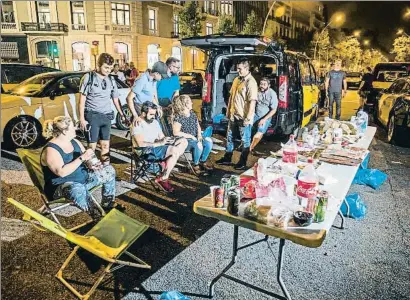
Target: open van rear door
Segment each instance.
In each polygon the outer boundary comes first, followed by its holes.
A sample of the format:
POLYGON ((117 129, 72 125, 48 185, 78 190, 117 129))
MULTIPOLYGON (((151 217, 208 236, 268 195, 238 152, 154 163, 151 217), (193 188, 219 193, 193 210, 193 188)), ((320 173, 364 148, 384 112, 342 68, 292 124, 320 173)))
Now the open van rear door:
POLYGON ((236 46, 243 48, 246 47, 250 47, 254 48, 257 46, 267 46, 267 44, 261 40, 259 36, 249 35, 208 35, 206 36, 181 39, 181 45, 189 47, 196 47, 202 50, 223 49, 221 48, 229 49, 236 46))

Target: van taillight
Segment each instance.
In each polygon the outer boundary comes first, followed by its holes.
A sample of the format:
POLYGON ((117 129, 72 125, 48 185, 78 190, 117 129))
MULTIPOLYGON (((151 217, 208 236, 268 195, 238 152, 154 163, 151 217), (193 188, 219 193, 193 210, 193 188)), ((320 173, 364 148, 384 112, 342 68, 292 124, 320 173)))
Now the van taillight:
POLYGON ((288 90, 288 77, 283 75, 279 76, 279 100, 278 107, 281 108, 287 108, 288 106, 288 95, 289 97, 288 90))
POLYGON ((207 102, 207 103, 211 102, 211 98, 212 80, 212 74, 208 73, 206 73, 205 76, 205 80, 203 84, 202 97, 203 102, 207 102))

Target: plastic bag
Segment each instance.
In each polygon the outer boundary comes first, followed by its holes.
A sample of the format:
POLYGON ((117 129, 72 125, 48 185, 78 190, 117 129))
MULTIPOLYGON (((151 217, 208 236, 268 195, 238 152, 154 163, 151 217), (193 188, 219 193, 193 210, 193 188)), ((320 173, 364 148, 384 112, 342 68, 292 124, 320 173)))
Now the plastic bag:
POLYGON ((362 162, 359 167, 359 169, 367 169, 370 157, 370 153, 368 153, 362 162))
POLYGON ((361 199, 360 195, 358 193, 354 193, 347 196, 346 195, 346 200, 349 206, 349 213, 348 215, 346 203, 344 202, 342 203, 341 210, 344 216, 350 217, 354 219, 359 220, 363 219, 366 215, 367 207, 361 199))
POLYGON ((189 300, 191 299, 187 297, 180 293, 181 292, 175 291, 170 291, 162 293, 158 299, 159 300, 189 300))
POLYGON ((373 188, 373 189, 377 189, 385 182, 387 178, 387 174, 384 173, 379 170, 375 169, 359 169, 357 172, 353 181, 353 184, 366 185, 367 185, 373 188))
POLYGON ((284 205, 279 205, 281 206, 272 207, 268 215, 267 220, 267 224, 276 227, 286 229, 288 225, 290 219, 291 219, 293 212, 289 207, 284 205))
POLYGON ((203 131, 202 136, 204 138, 211 137, 213 133, 213 129, 212 126, 209 126, 203 131))
POLYGON ((217 114, 219 115, 215 115, 213 118, 213 123, 216 124, 220 124, 222 120, 226 118, 225 114, 217 114))

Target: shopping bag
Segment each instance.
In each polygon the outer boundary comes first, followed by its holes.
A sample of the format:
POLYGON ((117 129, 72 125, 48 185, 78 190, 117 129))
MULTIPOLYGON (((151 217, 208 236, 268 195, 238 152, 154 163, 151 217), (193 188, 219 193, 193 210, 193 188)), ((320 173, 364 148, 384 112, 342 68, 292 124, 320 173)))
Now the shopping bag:
POLYGON ((349 209, 349 214, 348 211, 347 206, 345 202, 342 203, 341 210, 344 216, 354 218, 352 219, 360 220, 364 218, 366 214, 367 208, 367 207, 363 201, 358 193, 352 193, 354 194, 347 195, 346 198, 346 202, 348 203, 349 209))
POLYGON ((373 189, 377 189, 385 182, 387 178, 387 174, 384 173, 379 170, 375 169, 359 169, 357 172, 353 181, 353 184, 366 185, 367 185, 373 188, 373 189))
POLYGON ((158 299, 159 300, 189 300, 191 299, 187 297, 180 293, 181 292, 175 291, 170 291, 162 293, 158 299))

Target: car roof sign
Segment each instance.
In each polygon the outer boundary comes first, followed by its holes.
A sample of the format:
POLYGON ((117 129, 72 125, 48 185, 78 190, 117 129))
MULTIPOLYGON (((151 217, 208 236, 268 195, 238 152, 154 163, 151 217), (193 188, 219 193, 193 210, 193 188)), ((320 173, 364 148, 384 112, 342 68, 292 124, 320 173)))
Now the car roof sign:
POLYGON ((259 36, 247 35, 234 35, 230 36, 222 35, 207 35, 209 36, 195 37, 182 39, 180 43, 184 46, 196 47, 201 49, 206 50, 217 48, 228 48, 232 46, 259 46, 257 45, 267 46, 267 44, 261 40, 259 36))

